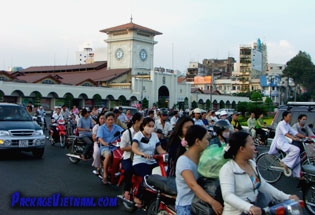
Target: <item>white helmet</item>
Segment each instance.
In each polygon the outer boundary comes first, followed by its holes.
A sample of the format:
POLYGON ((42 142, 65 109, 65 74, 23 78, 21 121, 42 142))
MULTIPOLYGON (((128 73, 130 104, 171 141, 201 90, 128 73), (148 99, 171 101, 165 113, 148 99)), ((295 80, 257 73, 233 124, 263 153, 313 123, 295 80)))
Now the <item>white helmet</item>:
POLYGON ((222 112, 221 110, 220 116, 227 115, 229 114, 224 110, 222 112))

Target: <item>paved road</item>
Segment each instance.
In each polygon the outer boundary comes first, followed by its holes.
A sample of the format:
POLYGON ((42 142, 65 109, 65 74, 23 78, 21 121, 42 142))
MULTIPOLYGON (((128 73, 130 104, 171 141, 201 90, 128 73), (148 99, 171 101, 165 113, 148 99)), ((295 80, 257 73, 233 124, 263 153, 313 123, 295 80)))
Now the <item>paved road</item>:
MULTIPOLYGON (((47 143, 45 153, 42 159, 34 159, 30 153, 11 154, 0 152, 0 214, 17 214, 26 215, 31 214, 60 215, 64 214, 71 215, 83 215, 92 213, 95 214, 108 214, 112 213, 119 214, 130 214, 124 211, 119 201, 117 206, 113 208, 70 208, 66 209, 60 208, 38 208, 34 209, 26 208, 11 208, 11 198, 13 193, 18 192, 24 196, 48 197, 60 192, 62 196, 87 197, 93 197, 97 198, 108 197, 114 197, 121 192, 119 188, 103 185, 97 177, 92 174, 91 162, 88 161, 75 164, 70 163, 65 155, 67 150, 57 146, 52 146, 47 143)), ((136 214, 144 214, 140 212, 136 214)))
MULTIPOLYGON (((25 153, 11 154, 0 152, 0 214, 8 214, 27 215, 31 214, 60 215, 64 214, 71 215, 83 215, 92 213, 95 214, 130 214, 125 212, 120 203, 117 207, 111 208, 56 208, 38 208, 34 209, 26 208, 14 208, 10 207, 12 194, 19 191, 24 196, 29 196, 46 197, 51 196, 56 193, 60 193, 64 196, 86 197, 114 197, 121 192, 119 189, 101 184, 99 180, 91 173, 92 169, 91 162, 80 162, 77 164, 70 163, 65 155, 67 151, 57 146, 52 146, 47 144, 43 159, 34 159, 30 153, 25 153)), ((293 193, 302 197, 298 189, 296 188, 297 182, 291 178, 283 177, 275 186, 289 193, 293 193)), ((139 211, 134 214, 145 214, 139 211)))

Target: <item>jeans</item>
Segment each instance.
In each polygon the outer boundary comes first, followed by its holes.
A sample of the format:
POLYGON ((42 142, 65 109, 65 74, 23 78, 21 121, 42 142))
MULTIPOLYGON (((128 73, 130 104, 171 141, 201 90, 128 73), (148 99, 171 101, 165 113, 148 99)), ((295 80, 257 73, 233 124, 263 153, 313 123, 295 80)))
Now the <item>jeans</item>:
POLYGON ((124 170, 124 180, 125 182, 124 191, 130 191, 132 187, 132 175, 133 173, 132 162, 130 158, 128 159, 123 159, 121 160, 122 166, 122 167, 124 170))
POLYGON ((79 137, 82 141, 86 143, 86 146, 84 151, 83 154, 85 157, 86 159, 90 151, 92 151, 93 146, 93 142, 91 137, 87 136, 83 136, 85 137, 79 137))
POLYGON ((176 205, 175 208, 176 206, 176 214, 179 215, 191 215, 191 205, 187 205, 183 206, 176 205))

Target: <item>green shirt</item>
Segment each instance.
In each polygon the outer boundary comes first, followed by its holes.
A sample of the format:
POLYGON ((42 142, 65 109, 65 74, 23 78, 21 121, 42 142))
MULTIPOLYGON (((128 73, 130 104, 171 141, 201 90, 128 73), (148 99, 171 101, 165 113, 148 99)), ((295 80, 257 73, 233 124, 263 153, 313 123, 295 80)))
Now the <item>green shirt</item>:
POLYGON ((256 124, 256 128, 258 128, 258 129, 263 127, 259 125, 259 124, 263 125, 264 123, 263 119, 259 118, 258 120, 257 118, 256 124), (259 122, 259 123, 258 124, 258 122, 259 122))

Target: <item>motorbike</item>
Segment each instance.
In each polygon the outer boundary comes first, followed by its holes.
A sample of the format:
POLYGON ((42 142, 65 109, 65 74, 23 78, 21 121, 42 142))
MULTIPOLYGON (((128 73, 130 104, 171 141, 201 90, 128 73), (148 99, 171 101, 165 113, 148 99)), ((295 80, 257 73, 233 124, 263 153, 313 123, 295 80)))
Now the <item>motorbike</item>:
POLYGON ((269 215, 303 215, 304 201, 300 200, 301 201, 297 201, 290 199, 289 199, 269 207, 263 208, 262 210, 262 214, 269 215))
POLYGON ((55 143, 60 143, 60 146, 64 148, 66 145, 66 132, 65 121, 63 120, 59 120, 55 123, 51 125, 56 128, 55 129, 55 130, 51 127, 49 131, 50 135, 52 138, 51 140, 50 138, 51 145, 55 145, 55 143))
MULTIPOLYGON (((121 160, 123 152, 120 148, 119 145, 119 139, 121 134, 118 130, 114 135, 111 141, 110 142, 112 146, 115 146, 115 148, 112 152, 113 154, 111 162, 111 165, 109 165, 107 170, 109 179, 109 183, 113 184, 117 184, 118 187, 122 182, 123 181, 122 174, 121 160)), ((65 155, 68 156, 70 162, 75 164, 79 162, 81 160, 81 156, 80 155, 84 152, 86 145, 87 144, 78 137, 79 136, 74 135, 70 135, 68 138, 68 143, 67 148, 69 149, 69 153, 65 155)), ((93 156, 93 150, 92 150, 87 154, 86 159, 91 159, 93 156)), ((97 174, 97 177, 102 180, 102 172, 99 173, 101 174, 97 174)), ((100 169, 103 171, 103 168, 100 169)))
POLYGON ((38 115, 37 114, 36 121, 38 124, 42 129, 43 130, 45 130, 46 126, 46 124, 45 117, 43 116, 38 115))
MULTIPOLYGON (((150 209, 151 211, 155 211, 156 200, 158 196, 159 201, 163 202, 167 199, 169 200, 168 203, 173 201, 175 206, 176 193, 174 197, 169 194, 174 194, 175 191, 170 193, 165 193, 165 190, 162 191, 156 188, 151 185, 151 177, 160 177, 166 180, 170 180, 165 184, 171 184, 172 179, 168 179, 166 176, 166 171, 168 159, 168 154, 162 154, 160 155, 154 155, 151 157, 157 161, 158 166, 153 169, 152 172, 153 175, 145 176, 144 181, 144 187, 142 201, 143 205, 142 210, 146 210, 150 209), (148 177, 150 178, 150 182, 146 183, 148 177)), ((126 211, 132 212, 138 209, 134 201, 133 200, 135 196, 137 196, 140 185, 142 181, 142 177, 134 175, 132 177, 132 187, 130 193, 130 200, 124 198, 122 194, 117 196, 122 202, 126 211)), ((157 180, 153 178, 152 180, 157 181, 161 180, 157 178, 157 180)), ((176 183, 174 179, 173 184, 176 183)), ((161 207, 164 206, 162 203, 161 207)), ((173 207, 173 208, 175 212, 174 205, 173 207)), ((171 203, 167 205, 172 205, 171 203)))
POLYGON ((175 179, 174 177, 164 177, 160 175, 149 175, 145 176, 144 181, 145 189, 155 194, 156 195, 156 199, 150 202, 147 209, 147 214, 150 215, 154 215, 158 214, 165 215, 175 215, 176 213, 175 207, 176 195, 177 195, 175 179))

